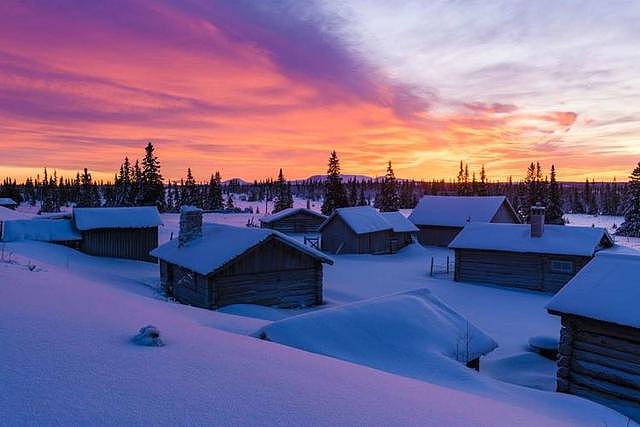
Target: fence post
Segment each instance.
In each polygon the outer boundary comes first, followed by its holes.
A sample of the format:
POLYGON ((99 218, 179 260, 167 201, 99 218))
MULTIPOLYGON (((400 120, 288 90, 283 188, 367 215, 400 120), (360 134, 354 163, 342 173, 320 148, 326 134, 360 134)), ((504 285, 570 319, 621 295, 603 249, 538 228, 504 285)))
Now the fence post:
POLYGON ((447 256, 446 263, 447 263, 446 267, 446 271, 447 275, 449 274, 450 270, 450 265, 449 267, 450 260, 449 256, 447 256))
POLYGON ((434 260, 433 255, 431 258, 430 272, 430 276, 433 276, 434 260))

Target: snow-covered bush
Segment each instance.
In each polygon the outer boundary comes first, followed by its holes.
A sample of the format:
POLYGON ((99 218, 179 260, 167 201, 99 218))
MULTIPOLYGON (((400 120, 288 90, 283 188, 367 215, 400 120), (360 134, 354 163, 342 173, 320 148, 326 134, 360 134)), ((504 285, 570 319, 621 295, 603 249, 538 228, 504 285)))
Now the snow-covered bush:
POLYGON ((136 344, 146 346, 163 346, 164 344, 160 337, 159 329, 152 325, 148 325, 141 328, 138 333, 133 339, 136 344))

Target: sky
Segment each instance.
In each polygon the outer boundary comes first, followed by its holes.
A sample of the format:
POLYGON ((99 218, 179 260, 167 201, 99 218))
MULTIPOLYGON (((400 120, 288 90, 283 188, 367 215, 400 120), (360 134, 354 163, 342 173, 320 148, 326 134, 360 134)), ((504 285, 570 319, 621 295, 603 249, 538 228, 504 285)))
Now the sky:
POLYGON ((555 163, 560 180, 625 178, 640 158, 640 1, 474 0, 345 0, 111 0, 107 2, 86 0, 32 1, 4 0, 0 2, 0 176, 33 176, 45 166, 67 176, 86 166, 99 178, 111 178, 125 156, 139 159, 148 140, 154 144, 166 178, 179 180, 189 166, 202 181, 217 169, 227 178, 257 179, 276 176, 280 167, 290 179, 325 173, 329 151, 337 150, 344 173, 381 176, 390 160, 398 177, 424 179, 455 177, 461 159, 475 171, 484 165, 491 180, 522 177, 529 162, 539 160, 546 170, 555 163))

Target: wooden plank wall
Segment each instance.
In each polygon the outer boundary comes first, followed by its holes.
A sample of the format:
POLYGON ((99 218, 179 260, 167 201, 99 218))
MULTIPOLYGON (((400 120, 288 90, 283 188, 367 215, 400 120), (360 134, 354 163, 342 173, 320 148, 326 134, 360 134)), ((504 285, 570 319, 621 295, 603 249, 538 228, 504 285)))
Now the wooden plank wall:
POLYGON ((318 228, 324 221, 324 219, 304 212, 298 212, 298 213, 274 222, 261 224, 262 228, 270 228, 287 234, 304 233, 318 233, 318 228))
POLYGON ((151 228, 121 229, 101 229, 82 231, 82 240, 80 243, 80 250, 90 255, 140 260, 151 262, 158 261, 148 253, 158 246, 158 227, 151 228))
POLYGON ((558 255, 552 255, 461 249, 455 249, 455 281, 493 284, 548 292, 557 292, 589 261, 590 257, 558 255), (568 261, 573 263, 574 269, 572 273, 558 273, 551 270, 551 260, 568 261))
POLYGON ((321 233, 321 250, 331 253, 358 253, 358 236, 346 224, 339 216, 335 216, 323 229, 321 233))
POLYGON ((557 375, 557 391, 578 395, 616 409, 636 421, 640 421, 640 331, 637 329, 570 315, 563 315, 557 375))
POLYGON ((421 225, 417 227, 421 230, 418 233, 418 240, 422 245, 429 246, 438 246, 447 247, 462 229, 459 227, 451 227, 429 226, 421 225))

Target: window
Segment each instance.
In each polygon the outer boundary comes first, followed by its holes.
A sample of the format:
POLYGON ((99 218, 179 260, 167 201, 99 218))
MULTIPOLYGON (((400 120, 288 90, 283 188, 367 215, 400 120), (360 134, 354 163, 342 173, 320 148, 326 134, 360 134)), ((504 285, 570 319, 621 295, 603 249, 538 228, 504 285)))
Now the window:
POLYGON ((570 261, 552 260, 551 263, 551 271, 553 272, 570 274, 574 272, 573 264, 574 263, 570 261))

